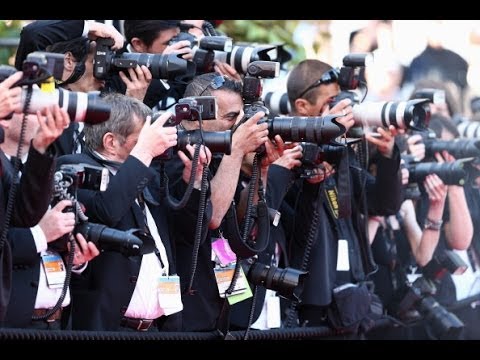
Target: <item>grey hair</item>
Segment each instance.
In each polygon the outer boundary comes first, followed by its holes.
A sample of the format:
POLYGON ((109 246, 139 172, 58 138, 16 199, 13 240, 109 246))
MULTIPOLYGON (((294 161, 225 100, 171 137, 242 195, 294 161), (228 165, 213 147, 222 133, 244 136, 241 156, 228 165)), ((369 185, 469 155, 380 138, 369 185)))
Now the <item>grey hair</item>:
POLYGON ((103 138, 106 133, 109 132, 119 135, 125 139, 135 130, 135 124, 133 120, 135 115, 144 121, 147 116, 152 114, 152 110, 140 101, 134 98, 121 94, 115 93, 111 93, 101 98, 112 107, 109 119, 106 121, 95 125, 85 124, 84 128, 85 138, 85 144, 91 149, 97 151, 103 149, 103 138))

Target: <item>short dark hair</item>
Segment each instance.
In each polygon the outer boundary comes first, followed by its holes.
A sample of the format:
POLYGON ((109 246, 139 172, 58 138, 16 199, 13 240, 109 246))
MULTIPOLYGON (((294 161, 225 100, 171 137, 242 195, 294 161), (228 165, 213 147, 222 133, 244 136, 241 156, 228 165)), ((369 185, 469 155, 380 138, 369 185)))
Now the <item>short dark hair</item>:
MULTIPOLYGON (((321 61, 313 59, 308 59, 302 61, 294 67, 288 75, 287 86, 287 92, 290 103, 292 109, 295 109, 295 102, 305 90, 309 86, 319 79, 326 72, 333 68, 330 65, 321 61)), ((308 91, 301 97, 312 103, 316 100, 316 91, 308 91)))
POLYGON ((224 77, 224 81, 218 89, 214 89, 210 86, 213 80, 216 76, 222 76, 221 74, 214 72, 211 73, 207 73, 194 77, 192 81, 187 85, 184 95, 185 97, 192 96, 198 96, 202 95, 207 96, 212 95, 211 90, 222 90, 229 91, 242 95, 242 83, 238 81, 233 80, 225 76, 224 77))
POLYGON ((160 32, 173 28, 179 27, 180 20, 124 20, 124 30, 125 38, 129 44, 133 38, 136 37, 142 40, 147 46, 151 46, 154 41, 159 35, 160 32))
POLYGON ((85 61, 88 55, 90 47, 89 48, 90 42, 87 37, 79 37, 74 39, 55 43, 47 46, 46 51, 55 53, 64 54, 70 51, 77 62, 85 61))

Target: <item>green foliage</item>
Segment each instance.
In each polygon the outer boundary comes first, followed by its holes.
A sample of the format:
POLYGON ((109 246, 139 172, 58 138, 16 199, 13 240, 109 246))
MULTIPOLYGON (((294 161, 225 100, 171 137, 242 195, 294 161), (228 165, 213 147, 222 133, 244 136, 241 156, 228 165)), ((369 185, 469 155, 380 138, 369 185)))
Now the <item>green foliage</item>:
POLYGON ((299 22, 298 20, 225 20, 219 27, 220 31, 233 38, 234 42, 254 42, 272 44, 284 44, 285 49, 289 51, 292 55, 292 59, 285 65, 289 68, 305 58, 305 53, 302 47, 292 41, 292 35, 299 22))
MULTIPOLYGON (((12 41, 19 38, 20 31, 23 25, 23 20, 0 20, 0 41, 8 39, 12 41)), ((8 46, 2 43, 0 46, 0 64, 6 64, 13 65, 14 57, 16 50, 16 46, 8 46)))

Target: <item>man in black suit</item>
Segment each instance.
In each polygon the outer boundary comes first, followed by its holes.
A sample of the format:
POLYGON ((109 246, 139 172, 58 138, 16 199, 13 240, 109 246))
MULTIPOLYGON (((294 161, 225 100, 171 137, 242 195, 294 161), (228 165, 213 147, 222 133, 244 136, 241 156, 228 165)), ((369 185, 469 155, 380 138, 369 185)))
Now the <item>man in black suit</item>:
MULTIPOLYGON (((62 306, 52 315, 48 316, 47 311, 55 306, 61 295, 62 288, 48 283, 52 275, 46 272, 42 263, 49 254, 51 260, 55 260, 55 264, 64 264, 63 259, 51 250, 47 251, 48 243, 57 239, 73 230, 75 223, 74 213, 62 211, 67 207, 72 205, 70 200, 62 200, 52 209, 47 209, 38 224, 30 228, 24 227, 9 227, 8 238, 12 245, 13 264, 12 289, 10 302, 7 309, 4 326, 11 327, 51 329, 60 329, 62 306), (32 315, 38 316, 47 314, 46 320, 33 320, 32 315)), ((20 142, 22 146, 21 163, 27 158, 31 142, 39 128, 39 122, 36 115, 27 115, 23 139, 19 139, 22 120, 22 116, 15 113, 9 121, 1 121, 5 134, 4 142, 0 146, 1 150, 0 159, 6 184, 11 184, 14 170, 12 161, 16 160, 17 150, 20 142)), ((82 237, 77 239, 80 245, 76 251, 73 264, 78 265, 91 259, 98 251, 93 243, 86 244, 86 240, 82 237), (84 248, 85 252, 80 251, 84 248)), ((68 124, 68 115, 63 111, 56 110, 52 115, 58 117, 59 130, 56 131, 60 134, 63 129, 64 124, 68 124)), ((68 291, 63 301, 63 308, 69 304, 70 295, 68 291)), ((19 176, 25 172, 20 170, 19 176)))
MULTIPOLYGON (((88 220, 121 230, 139 228, 149 232, 155 241, 155 253, 128 257, 116 251, 103 251, 72 284, 73 298, 73 329, 114 330, 131 329, 141 331, 151 331, 158 328, 164 331, 179 329, 183 305, 181 301, 172 240, 177 233, 193 237, 198 212, 199 191, 194 189, 186 208, 176 212, 169 210, 164 198, 154 198, 151 194, 158 194, 158 173, 149 167, 152 160, 177 144, 176 127, 162 126, 172 114, 164 114, 152 124, 147 120, 152 111, 139 101, 120 94, 110 94, 103 99, 112 107, 110 119, 101 124, 86 125, 85 134, 86 144, 85 153, 59 157, 59 164, 85 163, 108 168, 112 174, 107 190, 103 192, 83 189, 78 190, 78 200, 85 205, 88 220), (165 296, 165 286, 177 290, 170 296, 165 296)), ((201 150, 197 175, 201 177, 204 162, 209 161, 201 150)), ((190 176, 190 171, 185 170, 182 177, 187 182, 190 176)), ((185 156, 186 170, 191 168, 190 160, 185 156)), ((193 154, 193 146, 187 149, 193 154)), ((209 221, 207 214, 204 221, 209 221)))
MULTIPOLYGON (((2 163, 2 178, 0 192, 0 219, 2 226, 2 276, 0 316, 0 320, 4 320, 6 308, 10 298, 12 262, 16 262, 16 257, 19 253, 30 256, 38 254, 31 241, 27 243, 16 241, 14 236, 8 230, 8 226, 27 227, 36 225, 44 215, 50 203, 53 185, 54 163, 54 154, 51 150, 50 146, 60 135, 69 123, 68 114, 56 105, 52 111, 45 109, 45 117, 37 112, 39 128, 38 132, 32 141, 28 153, 28 160, 25 165, 22 176, 17 189, 15 199, 10 210, 6 208, 10 196, 14 177, 2 163), (5 224, 5 218, 11 210, 11 220, 9 224, 5 224)), ((10 122, 15 120, 1 120, 2 129, 9 126, 10 122)), ((13 117, 20 116, 14 113, 13 117)), ((12 76, 21 76, 17 74, 12 76)))

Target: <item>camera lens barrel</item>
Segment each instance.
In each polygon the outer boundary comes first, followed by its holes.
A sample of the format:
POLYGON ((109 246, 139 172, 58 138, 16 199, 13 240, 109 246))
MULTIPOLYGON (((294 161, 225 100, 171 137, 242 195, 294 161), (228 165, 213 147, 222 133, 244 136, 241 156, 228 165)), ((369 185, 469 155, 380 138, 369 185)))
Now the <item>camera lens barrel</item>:
POLYGON ((434 173, 441 178, 445 185, 459 185, 463 186, 467 180, 467 173, 463 167, 462 163, 457 161, 449 163, 438 163, 434 162, 418 163, 408 164, 409 176, 409 183, 416 183, 423 182, 427 175, 434 173))
POLYGON ((301 117, 297 116, 289 117, 276 117, 268 120, 269 137, 273 138, 277 134, 281 136, 284 141, 303 142, 308 142, 318 144, 325 144, 330 142, 345 132, 345 128, 340 124, 335 122, 336 115, 328 115, 321 117, 301 117))
POLYGON ((419 99, 415 100, 396 102, 375 102, 365 101, 353 107, 353 115, 356 125, 379 127, 387 128, 391 125, 399 129, 406 129, 411 128, 422 129, 427 126, 430 118, 430 110, 428 106, 425 106, 427 99, 419 99))
POLYGON ((106 250, 117 251, 128 256, 135 255, 140 255, 143 244, 141 240, 130 232, 117 230, 118 229, 109 228, 104 225, 87 222, 83 222, 75 227, 75 232, 80 233, 84 236, 87 241, 91 241, 97 246, 99 250, 106 250))
POLYGON ((193 145, 200 142, 204 143, 208 147, 212 153, 223 153, 227 155, 231 155, 231 146, 232 134, 231 130, 211 132, 203 131, 203 137, 200 130, 178 130, 177 135, 177 149, 184 151, 186 150, 186 145, 190 144, 193 145))
MULTIPOLYGON (((56 89, 52 92, 45 92, 39 89, 33 89, 30 105, 28 110, 31 114, 35 114, 37 110, 41 111, 46 107, 50 107, 56 104, 67 111, 72 121, 79 122, 84 122, 90 124, 95 124, 106 121, 110 116, 111 106, 103 101, 98 93, 94 92, 87 93, 79 92, 74 92, 62 89, 56 89)), ((27 95, 27 90, 22 90, 22 103, 24 103, 27 95)))
POLYGON ((262 95, 266 107, 270 109, 271 113, 275 115, 287 115, 291 112, 291 108, 287 93, 277 91, 275 92, 267 92, 262 95))

